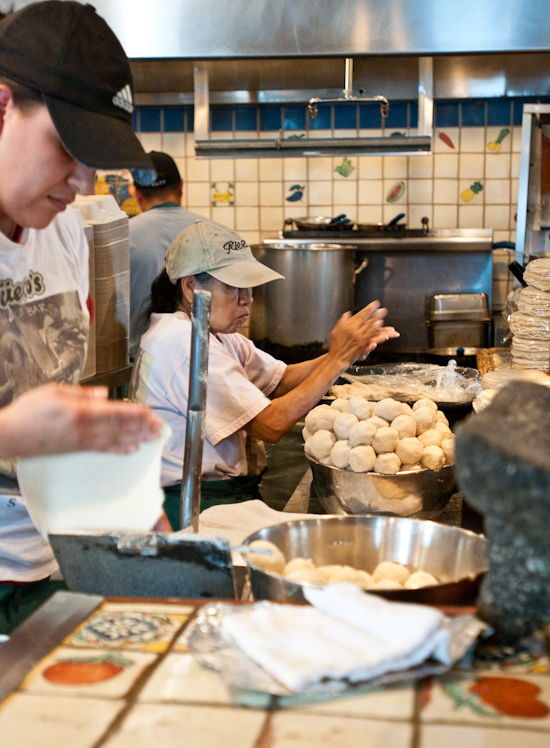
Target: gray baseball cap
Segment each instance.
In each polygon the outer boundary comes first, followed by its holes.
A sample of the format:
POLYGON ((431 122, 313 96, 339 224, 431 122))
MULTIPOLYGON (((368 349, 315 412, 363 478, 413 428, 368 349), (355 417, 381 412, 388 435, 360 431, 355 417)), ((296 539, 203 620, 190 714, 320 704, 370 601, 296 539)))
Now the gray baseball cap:
POLYGON ((169 246, 165 256, 165 268, 172 283, 176 284, 180 278, 207 272, 219 281, 238 288, 250 288, 285 277, 255 259, 247 242, 239 234, 216 222, 198 220, 183 230, 169 246))

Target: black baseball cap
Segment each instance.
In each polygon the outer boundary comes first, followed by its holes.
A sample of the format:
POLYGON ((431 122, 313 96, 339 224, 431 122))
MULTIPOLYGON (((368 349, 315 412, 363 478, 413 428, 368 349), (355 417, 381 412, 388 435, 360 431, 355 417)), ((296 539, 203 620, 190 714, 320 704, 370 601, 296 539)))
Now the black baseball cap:
POLYGON ((167 153, 155 151, 151 151, 147 154, 150 159, 156 171, 156 178, 151 184, 143 184, 140 180, 140 175, 132 169, 130 170, 134 179, 135 186, 139 189, 145 187, 149 189, 154 188, 163 188, 170 185, 180 184, 181 176, 175 161, 167 153))
POLYGON ((16 12, 8 14, 0 23, 0 74, 41 93, 64 147, 73 158, 88 167, 99 169, 138 169, 143 184, 154 181, 155 170, 132 128, 133 98, 133 81, 129 61, 116 35, 92 5, 68 0, 48 0, 31 4, 16 12))

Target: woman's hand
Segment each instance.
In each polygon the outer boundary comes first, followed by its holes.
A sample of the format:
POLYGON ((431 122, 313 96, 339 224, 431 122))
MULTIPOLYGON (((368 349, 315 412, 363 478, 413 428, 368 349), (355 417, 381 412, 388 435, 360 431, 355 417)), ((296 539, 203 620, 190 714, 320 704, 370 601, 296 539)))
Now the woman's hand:
POLYGON ((329 356, 340 362, 343 369, 347 368, 357 360, 365 357, 380 344, 390 339, 400 337, 393 327, 383 326, 383 321, 387 313, 387 309, 381 308, 378 301, 374 301, 354 315, 348 312, 343 315, 332 330, 329 337, 329 356))
POLYGON ((149 441, 159 436, 163 423, 147 408, 141 405, 109 400, 106 387, 75 387, 54 383, 50 383, 24 393, 10 404, 0 410, 0 458, 25 457, 81 451, 86 450, 128 453, 136 450, 142 441, 149 441))

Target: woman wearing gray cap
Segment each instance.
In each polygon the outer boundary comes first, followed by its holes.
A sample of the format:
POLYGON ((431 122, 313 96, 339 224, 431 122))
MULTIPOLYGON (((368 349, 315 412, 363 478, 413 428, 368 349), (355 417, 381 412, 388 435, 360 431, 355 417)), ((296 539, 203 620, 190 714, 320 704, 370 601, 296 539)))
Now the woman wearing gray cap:
POLYGON ((149 315, 149 328, 142 337, 130 388, 130 398, 150 406, 173 430, 163 456, 161 481, 167 496, 166 511, 173 527, 178 526, 187 410, 191 332, 190 313, 194 289, 206 289, 212 293, 209 348, 207 398, 202 469, 201 510, 213 505, 259 498, 258 485, 266 464, 262 441, 275 443, 318 402, 336 380, 353 362, 369 353, 377 344, 399 335, 393 328, 382 326, 386 311, 373 302, 355 315, 344 314, 330 334, 328 353, 310 361, 288 365, 260 350, 238 332, 249 318, 253 287, 282 278, 279 274, 257 261, 243 237, 215 222, 198 221, 182 231, 169 247, 165 259, 165 269, 153 283, 149 315))

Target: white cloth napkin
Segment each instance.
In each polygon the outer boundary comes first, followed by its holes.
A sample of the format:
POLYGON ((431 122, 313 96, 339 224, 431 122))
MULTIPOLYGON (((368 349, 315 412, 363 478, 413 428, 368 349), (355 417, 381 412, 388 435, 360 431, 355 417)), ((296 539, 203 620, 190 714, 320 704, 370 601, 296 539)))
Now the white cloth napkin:
POLYGON ((299 692, 324 679, 364 681, 391 671, 404 670, 419 664, 431 656, 448 663, 447 646, 450 636, 443 626, 444 616, 439 610, 419 605, 389 602, 377 596, 366 593, 353 584, 341 583, 318 589, 306 590, 306 596, 313 607, 264 603, 246 608, 223 619, 223 629, 244 653, 289 690, 299 692))

